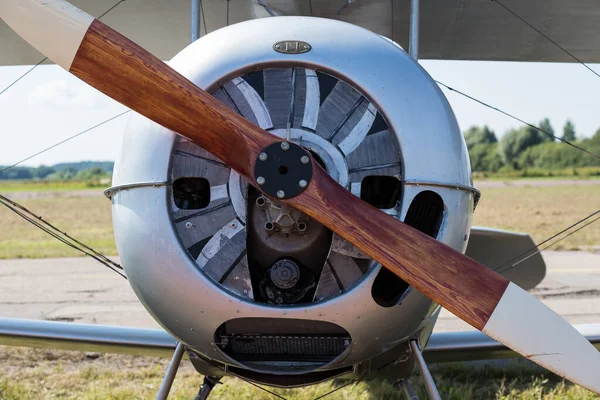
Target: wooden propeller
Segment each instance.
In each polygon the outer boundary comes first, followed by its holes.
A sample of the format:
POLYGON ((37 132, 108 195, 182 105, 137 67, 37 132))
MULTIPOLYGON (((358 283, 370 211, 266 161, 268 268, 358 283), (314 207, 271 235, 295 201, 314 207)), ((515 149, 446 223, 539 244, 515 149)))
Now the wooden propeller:
MULTIPOLYGON (((595 392, 600 394, 600 353, 568 323, 536 299, 486 267, 367 204, 340 186, 311 158, 312 176, 306 189, 299 195, 281 201, 302 211, 334 231, 430 298, 476 328, 542 366, 595 392)), ((185 137, 209 151, 228 164, 259 189, 255 174, 255 165, 262 150, 281 140, 240 117, 158 59, 120 34, 63 0, 0 0, 0 17, 35 47, 73 74, 110 97, 163 126, 185 137)))

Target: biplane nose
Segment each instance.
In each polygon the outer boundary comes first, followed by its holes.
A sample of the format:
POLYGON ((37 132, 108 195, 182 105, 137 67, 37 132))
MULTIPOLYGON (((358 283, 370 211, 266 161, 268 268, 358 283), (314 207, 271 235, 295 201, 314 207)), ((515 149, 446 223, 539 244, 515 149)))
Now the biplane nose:
MULTIPOLYGON (((600 393, 600 353, 565 321, 533 297, 484 266, 365 202, 338 184, 313 159, 310 172, 300 186, 304 191, 300 194, 286 199, 284 204, 303 212, 336 233, 425 295, 473 326, 537 363, 591 390, 600 393)), ((291 155, 289 142, 271 134, 244 119, 161 61, 99 21, 62 0, 0 0, 0 17, 26 40, 65 69, 140 114, 189 140, 217 157, 259 188, 264 177, 255 175, 254 163, 274 145, 291 155)), ((429 88, 437 88, 432 79, 410 60, 410 71, 429 88)), ((420 111, 427 109, 431 118, 432 102, 416 103, 416 86, 406 86, 413 89, 409 101, 420 111)), ((365 31, 372 46, 389 45, 378 36, 365 31)), ((271 170, 272 176, 287 175, 288 166, 282 165, 271 170)), ((182 251, 173 249, 171 241, 162 241, 171 247, 164 253, 171 256, 182 251)), ((301 149, 303 157, 294 156, 297 165, 304 156, 310 161, 310 155, 301 149)), ((175 285, 169 280, 170 290, 178 290, 188 284, 175 285)), ((147 252, 148 243, 137 241, 144 245, 144 254, 154 257, 155 253, 147 252)), ((430 150, 424 151, 416 156, 431 158, 430 150)), ((165 272, 164 267, 157 276, 164 283, 165 272)), ((182 296, 177 293, 171 298, 156 290, 169 300, 182 296)), ((347 142, 342 147, 347 150, 355 145, 347 142)), ((435 95, 436 104, 442 104, 442 97, 435 95)), ((279 280, 279 286, 287 286, 290 282, 279 280)), ((296 274, 295 268, 288 266, 288 273, 296 274)), ((194 318, 181 321, 192 324, 198 317, 194 318)), ((240 300, 236 307, 242 308, 246 305, 240 300)), ((432 129, 415 129, 414 132, 424 132, 432 129)), ((297 190, 297 180, 291 184, 297 190)), ((420 136, 421 143, 429 143, 420 136)), ((229 263, 224 268, 231 271, 229 263)))
POLYGON ((23 38, 38 50, 63 68, 69 70, 84 37, 94 18, 88 14, 67 2, 62 0, 1 0, 0 5, 0 18, 23 38))

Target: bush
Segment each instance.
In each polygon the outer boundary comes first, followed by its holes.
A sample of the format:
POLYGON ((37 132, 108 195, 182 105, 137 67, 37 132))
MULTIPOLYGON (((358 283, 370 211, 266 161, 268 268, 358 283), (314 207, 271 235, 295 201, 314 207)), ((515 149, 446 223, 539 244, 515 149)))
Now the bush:
POLYGON ((471 151, 474 146, 481 145, 487 145, 492 144, 498 142, 494 132, 490 130, 487 126, 482 127, 472 126, 464 135, 468 150, 471 151))
POLYGON ((469 155, 471 162, 472 170, 480 172, 481 171, 496 172, 504 165, 499 150, 498 143, 493 143, 491 144, 478 144, 472 147, 469 151, 469 155))
POLYGON ((521 168, 526 168, 533 167, 550 170, 589 166, 600 165, 600 160, 585 154, 579 150, 561 143, 553 142, 544 143, 528 148, 519 156, 518 163, 521 168))
POLYGON ((505 163, 513 166, 513 168, 518 169, 521 167, 519 158, 524 151, 529 148, 546 142, 550 142, 553 140, 543 133, 535 129, 528 126, 526 126, 519 129, 512 129, 503 136, 501 140, 501 152, 505 163))

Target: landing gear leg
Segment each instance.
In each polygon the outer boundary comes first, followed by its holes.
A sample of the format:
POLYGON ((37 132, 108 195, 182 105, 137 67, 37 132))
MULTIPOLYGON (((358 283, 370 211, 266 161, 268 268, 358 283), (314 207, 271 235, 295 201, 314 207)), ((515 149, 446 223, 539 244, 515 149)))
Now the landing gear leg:
POLYGON ((206 376, 198 394, 195 399, 196 400, 206 400, 215 386, 219 383, 221 377, 206 376))
POLYGON ((409 400, 419 400, 419 399, 415 392, 409 379, 404 379, 398 383, 398 385, 405 395, 406 399, 409 400))
POLYGON ((182 359, 184 352, 184 346, 182 343, 178 342, 172 359, 170 363, 158 393, 157 392, 156 400, 165 400, 167 399, 176 374, 182 359))
POLYGON ((412 340, 410 343, 410 347, 415 357, 419 369, 423 378, 425 386, 431 400, 441 400, 439 393, 432 376, 426 364, 424 359, 420 348, 416 340, 412 340))

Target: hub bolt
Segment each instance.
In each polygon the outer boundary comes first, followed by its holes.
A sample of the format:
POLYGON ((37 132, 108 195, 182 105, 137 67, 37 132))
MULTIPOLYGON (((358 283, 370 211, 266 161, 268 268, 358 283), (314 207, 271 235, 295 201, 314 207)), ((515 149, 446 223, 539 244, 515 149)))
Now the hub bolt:
POLYGON ((287 151, 288 150, 290 146, 288 142, 282 142, 281 145, 281 149, 285 151, 287 151))
POLYGON ((306 180, 300 180, 299 182, 299 186, 302 188, 306 188, 308 184, 306 180))
POLYGON ((280 198, 280 199, 285 197, 285 192, 283 190, 279 190, 278 192, 277 190, 277 197, 280 198))
POLYGON ((259 155, 259 159, 262 161, 266 161, 268 158, 268 157, 267 153, 263 152, 262 151, 259 155))
POLYGON ((310 162, 310 158, 309 157, 305 155, 306 156, 302 156, 301 161, 304 164, 308 164, 310 162))
POLYGON ((256 180, 257 184, 261 185, 265 184, 265 178, 261 176, 259 176, 256 180))
POLYGON ((266 203, 266 199, 263 197, 258 197, 256 200, 256 205, 260 207, 264 207, 266 203))

